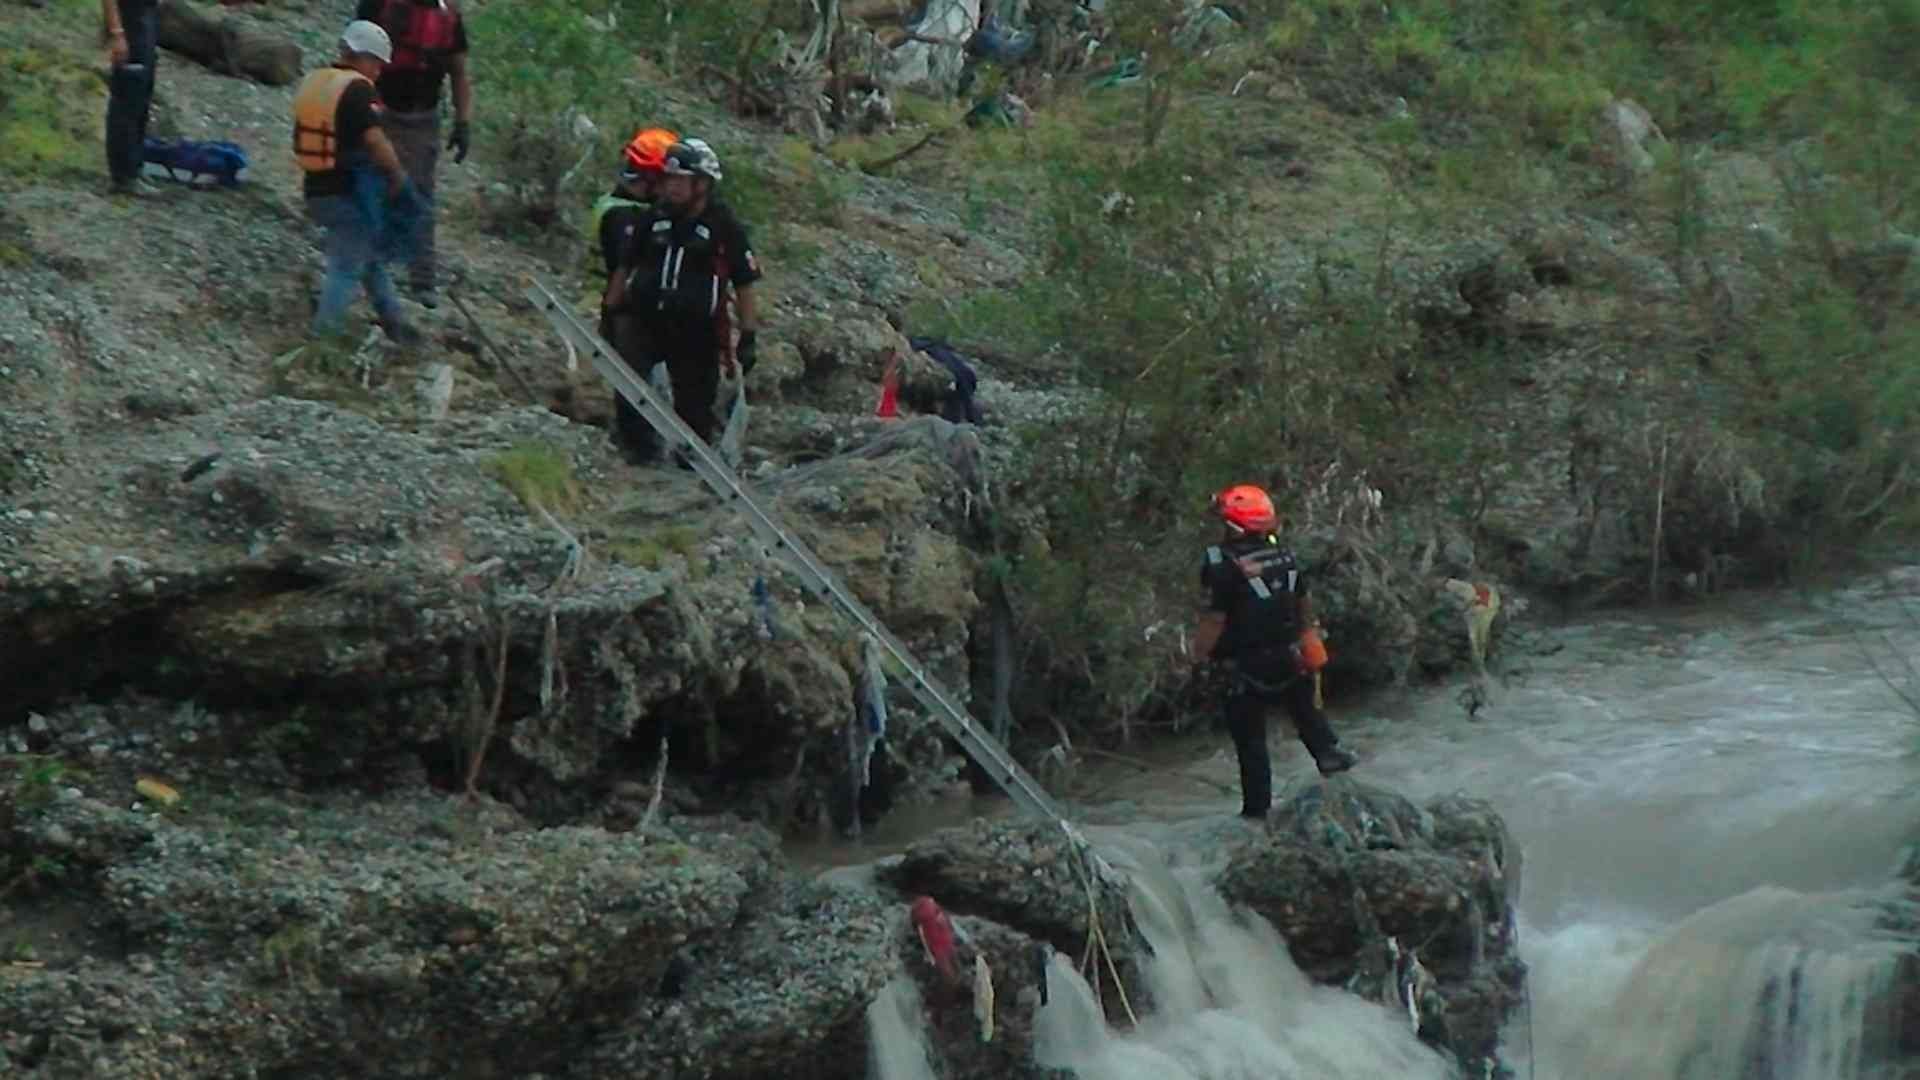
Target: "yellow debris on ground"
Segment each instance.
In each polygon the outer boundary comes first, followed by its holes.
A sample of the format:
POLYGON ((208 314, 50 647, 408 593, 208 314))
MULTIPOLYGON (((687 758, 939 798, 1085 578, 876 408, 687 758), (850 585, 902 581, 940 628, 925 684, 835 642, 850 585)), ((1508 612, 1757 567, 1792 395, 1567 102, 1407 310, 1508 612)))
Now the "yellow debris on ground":
POLYGON ((148 777, 143 777, 138 779, 135 785, 136 792, 147 799, 169 807, 174 805, 181 799, 178 791, 169 785, 158 780, 148 777))

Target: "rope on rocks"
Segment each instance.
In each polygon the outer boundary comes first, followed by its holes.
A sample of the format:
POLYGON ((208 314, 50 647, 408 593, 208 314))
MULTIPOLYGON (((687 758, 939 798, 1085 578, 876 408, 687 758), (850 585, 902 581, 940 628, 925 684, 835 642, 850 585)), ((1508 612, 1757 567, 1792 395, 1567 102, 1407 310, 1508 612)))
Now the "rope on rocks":
MULTIPOLYGON (((1091 858, 1091 852, 1082 847, 1078 853, 1081 857, 1073 860, 1086 892, 1089 911, 1087 940, 1080 966, 1084 972, 1092 963, 1096 946, 1112 978, 1121 1003, 1131 1025, 1138 1027, 1139 1021, 1131 1006, 1121 977, 1111 953, 1100 918, 1096 896, 1096 875, 1087 867, 1087 860, 1091 858)), ((1094 992, 1099 996, 1099 967, 1093 964, 1094 992)))

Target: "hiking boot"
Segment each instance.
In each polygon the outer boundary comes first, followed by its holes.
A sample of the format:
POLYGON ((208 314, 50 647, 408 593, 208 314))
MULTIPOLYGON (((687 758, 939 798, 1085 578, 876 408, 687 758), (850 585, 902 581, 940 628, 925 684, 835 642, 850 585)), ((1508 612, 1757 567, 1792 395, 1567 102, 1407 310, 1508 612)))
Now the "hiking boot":
POLYGON ((410 291, 415 301, 425 308, 431 310, 437 309, 439 305, 439 293, 437 287, 432 284, 415 283, 411 286, 410 291))
POLYGON ((1358 761, 1357 756, 1342 748, 1335 747, 1317 760, 1316 765, 1321 776, 1326 777, 1350 770, 1358 761))
POLYGON ((110 185, 110 194, 115 196, 134 197, 138 198, 152 196, 159 193, 159 189, 143 178, 137 177, 131 179, 121 180, 113 180, 110 185))
POLYGON ((386 317, 378 320, 380 327, 387 338, 395 344, 405 348, 414 348, 424 343, 424 337, 418 330, 405 321, 397 317, 386 317))

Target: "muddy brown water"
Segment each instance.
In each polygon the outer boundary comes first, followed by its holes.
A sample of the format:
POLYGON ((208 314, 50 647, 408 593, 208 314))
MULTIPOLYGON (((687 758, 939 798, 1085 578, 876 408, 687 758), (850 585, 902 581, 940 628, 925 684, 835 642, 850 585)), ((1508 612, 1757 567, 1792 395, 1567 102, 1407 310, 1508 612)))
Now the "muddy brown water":
MULTIPOLYGON (((1490 800, 1504 815, 1524 851, 1521 921, 1533 1006, 1508 1031, 1508 1054, 1521 1074, 1560 1080, 1686 1080, 1764 1076, 1772 1080, 1867 1078, 1886 1036, 1870 1011, 1902 945, 1875 932, 1871 902, 1898 903, 1886 886, 1920 819, 1920 718, 1894 687, 1920 695, 1920 567, 1904 567, 1819 592, 1742 594, 1693 607, 1607 617, 1549 628, 1552 655, 1511 657, 1476 719, 1466 716, 1456 684, 1378 695, 1336 709, 1335 724, 1364 758, 1358 774, 1420 800, 1457 790, 1490 800)), ((1152 868, 1148 902, 1213 913, 1164 950, 1181 958, 1158 978, 1203 989, 1167 997, 1184 1005, 1130 1034, 1108 1031, 1063 974, 1040 1029, 1052 1033, 1051 1061, 1090 1077, 1356 1077, 1445 1075, 1402 1037, 1406 1019, 1330 997, 1299 979, 1278 940, 1215 911, 1199 849, 1236 806, 1235 797, 1192 776, 1231 786, 1236 774, 1225 737, 1200 732, 1137 752, 1153 769, 1090 760, 1073 779, 1072 807, 1097 844, 1152 868), (1331 1024, 1347 1036, 1306 1036, 1331 1024)), ((855 844, 796 845, 792 853, 803 864, 857 868, 938 827, 1014 812, 1005 800, 960 798, 898 811, 855 844)), ((1277 774, 1305 773, 1306 756, 1285 732, 1274 733, 1277 774)), ((875 1075, 913 1076, 896 1065, 875 1075)))

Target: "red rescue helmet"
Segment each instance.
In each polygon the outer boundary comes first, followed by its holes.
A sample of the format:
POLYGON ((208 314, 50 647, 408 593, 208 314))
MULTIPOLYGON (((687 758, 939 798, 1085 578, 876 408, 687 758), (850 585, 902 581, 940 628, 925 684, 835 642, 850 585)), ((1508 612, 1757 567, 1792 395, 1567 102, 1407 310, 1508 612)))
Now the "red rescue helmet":
POLYGON ((658 175, 664 170, 666 152, 680 140, 676 132, 662 128, 648 128, 638 132, 626 146, 623 153, 625 169, 631 173, 658 175))
POLYGON ((1278 526, 1278 518, 1269 495, 1258 486, 1242 484, 1223 489, 1213 497, 1210 508, 1229 525, 1240 532, 1263 533, 1272 531, 1278 526))

